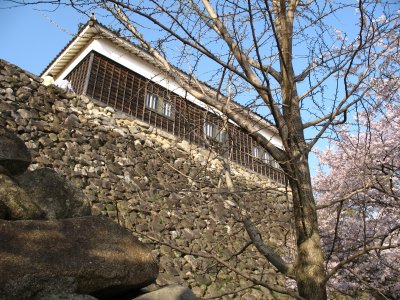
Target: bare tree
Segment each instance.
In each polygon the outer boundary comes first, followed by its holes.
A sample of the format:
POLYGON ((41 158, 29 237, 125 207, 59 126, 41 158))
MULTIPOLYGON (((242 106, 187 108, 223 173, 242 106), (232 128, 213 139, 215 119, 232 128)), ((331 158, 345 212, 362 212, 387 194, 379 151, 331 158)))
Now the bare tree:
POLYGON ((392 46, 399 41, 389 37, 398 36, 398 15, 395 5, 389 1, 358 0, 353 2, 336 0, 328 1, 274 0, 236 1, 224 0, 211 2, 207 0, 120 1, 119 0, 72 1, 15 1, 24 4, 38 4, 44 2, 57 5, 64 4, 88 14, 96 8, 98 14, 111 15, 120 23, 121 33, 139 42, 154 58, 160 70, 171 77, 192 95, 220 111, 254 137, 260 145, 269 151, 287 175, 292 194, 297 246, 296 258, 289 262, 280 257, 272 246, 258 238, 257 230, 247 217, 246 228, 260 252, 283 274, 296 280, 300 298, 313 299, 327 299, 326 284, 332 270, 326 270, 321 242, 308 160, 311 149, 322 138, 330 134, 332 128, 338 124, 343 124, 354 111, 378 104, 375 100, 372 79, 384 76, 390 80, 391 72, 383 62, 385 57, 393 55, 392 46), (243 101, 273 123, 283 144, 282 150, 258 133, 265 123, 255 121, 223 96, 228 90, 228 79, 215 83, 219 92, 205 88, 196 80, 199 78, 213 84, 212 78, 221 78, 226 69, 233 73, 232 88, 235 98, 243 101), (172 65, 176 65, 191 74, 189 78, 172 65), (211 68, 204 72, 204 63, 211 68))

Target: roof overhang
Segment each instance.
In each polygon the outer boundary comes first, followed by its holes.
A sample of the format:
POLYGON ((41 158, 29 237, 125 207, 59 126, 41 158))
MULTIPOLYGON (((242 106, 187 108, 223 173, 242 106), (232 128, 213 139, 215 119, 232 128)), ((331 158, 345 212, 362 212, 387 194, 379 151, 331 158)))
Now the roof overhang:
POLYGON ((40 76, 42 77, 47 75, 51 75, 55 78, 59 77, 58 76, 91 41, 97 33, 98 29, 93 25, 89 22, 64 48, 56 57, 45 69, 40 76))
POLYGON ((50 74, 56 79, 93 40, 98 39, 106 39, 112 42, 116 46, 150 63, 156 67, 155 61, 153 57, 143 49, 142 49, 124 38, 119 36, 114 32, 94 20, 90 20, 78 33, 59 53, 40 75, 42 77, 50 74))

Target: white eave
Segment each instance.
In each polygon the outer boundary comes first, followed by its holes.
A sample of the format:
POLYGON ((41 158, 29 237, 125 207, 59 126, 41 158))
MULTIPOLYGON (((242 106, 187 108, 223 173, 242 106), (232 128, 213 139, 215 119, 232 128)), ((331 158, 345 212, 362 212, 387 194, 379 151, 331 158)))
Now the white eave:
POLYGON ((59 54, 54 61, 50 63, 48 67, 42 72, 41 77, 51 74, 56 79, 85 48, 89 45, 92 40, 104 38, 111 41, 126 51, 135 55, 154 65, 154 58, 123 38, 116 36, 116 34, 96 22, 90 21, 76 36, 59 54))
POLYGON ((94 26, 87 25, 72 41, 57 57, 43 72, 41 75, 42 77, 47 75, 52 74, 55 79, 73 60, 90 42, 93 38, 98 32, 98 29, 94 26))

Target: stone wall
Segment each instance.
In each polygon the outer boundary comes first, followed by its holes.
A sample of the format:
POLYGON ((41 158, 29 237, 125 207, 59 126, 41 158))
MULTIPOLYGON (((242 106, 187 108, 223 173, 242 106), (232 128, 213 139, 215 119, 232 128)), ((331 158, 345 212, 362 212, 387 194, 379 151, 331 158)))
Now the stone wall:
MULTIPOLYGON (((17 133, 29 148, 33 157, 33 163, 30 168, 50 167, 66 177, 85 193, 92 205, 92 214, 108 216, 134 232, 141 240, 152 245, 160 260, 161 268, 157 284, 178 283, 190 286, 197 296, 207 298, 214 297, 222 299, 270 299, 283 297, 260 287, 252 287, 251 283, 211 259, 198 257, 196 253, 211 254, 228 261, 231 266, 258 279, 273 283, 285 284, 283 280, 257 252, 253 246, 248 244, 249 239, 240 221, 236 202, 228 195, 222 173, 222 162, 209 151, 199 149, 127 116, 84 96, 68 94, 53 86, 46 87, 40 84, 41 79, 0 59, 0 125, 17 133), (240 291, 235 294, 228 294, 234 291, 240 291)), ((285 188, 277 186, 268 180, 237 166, 232 166, 232 175, 241 204, 251 212, 252 218, 263 234, 263 238, 275 244, 284 256, 291 256, 289 244, 293 244, 293 235, 290 228, 291 216, 285 188)))

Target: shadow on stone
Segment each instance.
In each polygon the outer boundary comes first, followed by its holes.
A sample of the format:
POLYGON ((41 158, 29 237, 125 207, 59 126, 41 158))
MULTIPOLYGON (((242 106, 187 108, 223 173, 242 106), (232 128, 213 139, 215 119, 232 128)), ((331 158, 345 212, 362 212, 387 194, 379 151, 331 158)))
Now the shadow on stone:
POLYGON ((23 141, 16 135, 8 130, 4 128, 0 127, 0 165, 8 171, 12 175, 16 175, 21 174, 26 171, 31 162, 31 155, 27 147, 23 141))
POLYGON ((96 217, 91 216, 69 219, 44 221, 40 220, 6 221, 0 220, 0 274, 8 274, 0 277, 0 299, 39 299, 43 296, 69 293, 88 294, 100 299, 113 299, 130 291, 144 287, 154 282, 158 274, 158 265, 149 249, 134 237, 131 232, 105 217, 96 217))
POLYGON ((19 185, 30 197, 30 201, 38 205, 45 213, 45 219, 59 219, 77 217, 90 215, 90 206, 83 193, 76 188, 62 176, 52 169, 46 168, 42 168, 31 172, 27 172, 17 177, 16 180, 19 185))
POLYGON ((133 299, 138 300, 167 300, 165 299, 172 300, 196 300, 198 299, 194 294, 189 288, 178 285, 169 285, 158 290, 141 295, 133 299))

